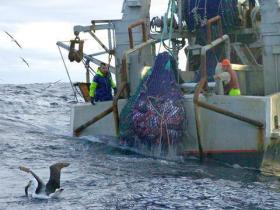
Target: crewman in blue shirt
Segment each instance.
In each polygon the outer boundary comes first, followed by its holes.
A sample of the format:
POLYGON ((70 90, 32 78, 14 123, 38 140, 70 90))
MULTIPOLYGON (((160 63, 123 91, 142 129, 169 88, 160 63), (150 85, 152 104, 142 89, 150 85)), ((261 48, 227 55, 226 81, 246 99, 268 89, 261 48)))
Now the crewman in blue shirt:
POLYGON ((94 77, 92 82, 90 86, 90 90, 89 94, 91 98, 91 102, 94 106, 95 104, 95 102, 102 101, 108 101, 113 99, 112 94, 112 89, 114 90, 114 94, 116 94, 117 91, 115 82, 113 81, 107 65, 106 64, 102 62, 97 70, 96 74, 94 77))

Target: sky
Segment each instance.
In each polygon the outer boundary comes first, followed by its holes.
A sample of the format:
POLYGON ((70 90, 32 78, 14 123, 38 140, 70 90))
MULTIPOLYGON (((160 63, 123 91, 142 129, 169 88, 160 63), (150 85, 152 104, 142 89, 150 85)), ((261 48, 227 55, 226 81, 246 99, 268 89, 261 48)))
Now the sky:
MULTIPOLYGON (((68 41, 74 38, 73 29, 73 25, 90 25, 90 21, 94 19, 120 19, 122 15, 121 10, 123 0, 47 0, 43 1, 35 0, 0 0, 0 56, 0 83, 19 84, 53 82, 59 80, 67 82, 68 78, 56 44, 57 41, 68 41), (22 49, 19 48, 4 31, 8 32, 22 45, 22 49), (22 61, 21 56, 29 63, 30 68, 22 61)), ((62 49, 63 54, 73 83, 79 81, 81 82, 85 80, 85 71, 82 64, 70 63, 67 58, 68 52, 62 49)), ((168 0, 152 0, 151 17, 163 15, 166 10, 168 0)), ((92 38, 88 37, 80 37, 85 39, 85 45, 90 46, 94 46, 92 38)))

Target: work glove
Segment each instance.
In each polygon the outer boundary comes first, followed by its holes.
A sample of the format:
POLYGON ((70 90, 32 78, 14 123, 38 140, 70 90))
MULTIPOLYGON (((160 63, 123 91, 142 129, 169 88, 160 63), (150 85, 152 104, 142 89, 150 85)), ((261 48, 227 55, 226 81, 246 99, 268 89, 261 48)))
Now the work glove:
POLYGON ((117 92, 117 88, 115 88, 113 89, 114 93, 114 96, 116 96, 117 92))
POLYGON ((91 97, 91 104, 94 105, 95 105, 94 97, 91 97))

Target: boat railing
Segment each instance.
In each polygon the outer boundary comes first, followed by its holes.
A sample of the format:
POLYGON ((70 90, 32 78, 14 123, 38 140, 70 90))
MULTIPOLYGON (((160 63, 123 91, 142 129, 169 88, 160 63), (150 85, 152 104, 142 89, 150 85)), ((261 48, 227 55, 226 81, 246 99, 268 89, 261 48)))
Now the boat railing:
POLYGON ((133 49, 134 47, 133 34, 132 29, 136 27, 141 26, 142 30, 142 36, 143 42, 146 42, 147 40, 147 33, 145 20, 139 20, 135 22, 128 26, 128 30, 129 38, 130 49, 133 49))
POLYGON ((229 58, 230 56, 230 45, 229 36, 227 35, 223 35, 223 36, 213 41, 207 45, 202 47, 201 50, 201 78, 199 83, 195 90, 194 98, 193 99, 195 110, 195 115, 197 134, 198 147, 200 155, 200 159, 203 159, 203 149, 201 139, 201 122, 199 116, 199 107, 203 107, 204 108, 215 112, 247 123, 257 127, 259 128, 259 141, 258 139, 259 150, 263 149, 264 139, 263 134, 264 124, 261 122, 229 111, 203 101, 200 101, 199 98, 200 93, 204 90, 207 90, 208 86, 207 78, 208 78, 206 66, 206 59, 207 61, 206 55, 207 51, 208 51, 219 45, 225 42, 226 54, 227 52, 226 57, 229 58))
POLYGON ((222 23, 221 18, 220 16, 216 16, 212 18, 207 21, 207 40, 209 45, 212 41, 212 26, 213 24, 217 24, 218 25, 219 37, 221 38, 223 35, 222 23))

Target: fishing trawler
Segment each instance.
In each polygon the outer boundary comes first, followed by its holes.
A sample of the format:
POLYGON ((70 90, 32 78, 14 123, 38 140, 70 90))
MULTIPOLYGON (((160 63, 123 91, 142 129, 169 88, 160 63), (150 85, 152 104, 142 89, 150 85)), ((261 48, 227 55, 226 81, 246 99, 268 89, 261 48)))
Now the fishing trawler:
POLYGON ((184 135, 179 153, 185 156, 195 156, 205 159, 209 158, 232 164, 260 169, 265 173, 278 173, 280 168, 278 153, 279 142, 280 86, 279 80, 280 70, 280 18, 279 2, 275 0, 199 0, 170 0, 168 4, 168 11, 161 17, 150 18, 150 8, 151 0, 123 0, 122 19, 118 20, 92 20, 90 25, 84 26, 77 25, 73 28, 75 37, 68 46, 61 42, 57 42, 58 46, 69 50, 69 60, 74 61, 84 61, 86 69, 86 83, 78 83, 86 103, 89 102, 88 87, 90 80, 90 62, 98 65, 102 62, 95 56, 107 54, 109 58, 114 57, 115 64, 109 66, 111 72, 115 75, 118 91, 113 101, 100 102, 93 106, 89 103, 73 104, 71 116, 71 128, 75 136, 119 136, 122 122, 121 112, 125 109, 141 83, 143 70, 154 65, 159 46, 170 52, 177 63, 186 60, 186 68, 175 72, 175 78, 183 93, 183 102, 186 113, 186 123, 184 123, 184 135), (242 95, 233 97, 221 94, 214 87, 220 86, 212 79, 222 58, 231 59, 232 67, 237 73, 242 95), (83 42, 80 38, 83 33, 89 33, 96 42, 105 50, 88 54, 83 53, 83 42), (96 34, 100 30, 106 32, 108 44, 104 44, 96 34), (185 59, 178 55, 183 49, 185 53, 185 59))

